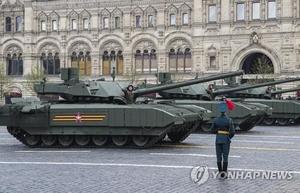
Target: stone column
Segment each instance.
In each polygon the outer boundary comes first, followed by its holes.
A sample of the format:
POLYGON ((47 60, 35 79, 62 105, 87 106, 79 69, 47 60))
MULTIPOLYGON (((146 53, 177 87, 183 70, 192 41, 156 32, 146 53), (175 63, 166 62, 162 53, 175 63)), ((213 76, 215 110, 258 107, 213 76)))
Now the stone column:
POLYGON ((23 55, 24 75, 32 73, 31 72, 31 68, 32 70, 33 65, 38 65, 36 59, 33 55, 33 45, 32 47, 33 41, 33 30, 35 25, 33 13, 32 1, 30 0, 25 0, 24 3, 24 46, 23 55))

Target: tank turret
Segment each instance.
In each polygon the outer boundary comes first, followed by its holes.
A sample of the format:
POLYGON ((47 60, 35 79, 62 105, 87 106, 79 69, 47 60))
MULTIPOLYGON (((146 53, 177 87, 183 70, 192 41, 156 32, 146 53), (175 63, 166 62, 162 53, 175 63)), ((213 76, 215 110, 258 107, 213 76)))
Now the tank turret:
POLYGON ((300 78, 290 78, 292 79, 279 80, 268 82, 250 85, 242 85, 232 88, 224 88, 213 91, 212 92, 213 97, 214 96, 223 95, 230 97, 234 97, 232 98, 238 97, 265 98, 271 98, 272 90, 272 86, 279 84, 287 83, 291 82, 300 81, 300 78))
POLYGON ((279 94, 287 93, 292 92, 296 92, 300 90, 300 86, 297 87, 288 89, 285 89, 273 91, 271 93, 273 96, 279 94))
POLYGON ((131 85, 130 85, 125 89, 121 87, 119 83, 115 82, 101 81, 88 81, 84 82, 79 80, 79 76, 75 69, 71 68, 62 69, 62 74, 61 76, 64 81, 63 83, 48 83, 44 81, 34 87, 37 94, 42 95, 49 94, 54 95, 58 95, 66 100, 70 102, 95 102, 126 104, 134 102, 137 97, 148 94, 154 93, 165 90, 177 88, 210 81, 224 78, 232 76, 240 75, 243 73, 242 71, 232 72, 209 76, 186 81, 156 86, 150 88, 136 89, 131 85))

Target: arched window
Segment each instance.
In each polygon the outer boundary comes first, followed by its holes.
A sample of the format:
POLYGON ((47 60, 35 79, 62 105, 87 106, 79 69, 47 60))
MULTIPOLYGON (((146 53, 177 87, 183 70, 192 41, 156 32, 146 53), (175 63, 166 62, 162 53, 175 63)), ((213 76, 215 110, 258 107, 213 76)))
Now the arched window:
POLYGON ((169 52, 169 63, 170 71, 173 72, 189 72, 191 71, 192 61, 191 51, 190 48, 183 49, 179 48, 176 50, 172 48, 169 52))
POLYGON ((54 60, 55 67, 54 65, 55 69, 55 74, 60 74, 60 62, 59 53, 55 53, 54 60))
POLYGON ((44 73, 49 75, 53 75, 61 73, 60 72, 60 63, 59 54, 57 53, 55 53, 54 57, 52 53, 48 53, 48 55, 47 55, 44 53, 42 53, 41 58, 41 63, 44 70, 44 73))
POLYGON ((11 32, 12 30, 12 22, 11 17, 6 17, 5 20, 5 26, 6 32, 11 32))
POLYGON ((71 56, 71 67, 74 68, 78 68, 79 67, 78 64, 77 53, 75 52, 73 52, 71 56))
POLYGON ((117 68, 117 73, 118 75, 122 75, 123 73, 123 64, 124 66, 123 58, 123 54, 121 50, 119 50, 117 54, 117 60, 116 62, 117 66, 116 70, 117 68))
POLYGON ((157 61, 156 50, 154 49, 152 49, 150 53, 150 73, 157 73, 158 67, 157 61))
POLYGON ((87 76, 91 75, 91 58, 90 53, 89 51, 85 52, 81 51, 79 53, 73 52, 71 56, 71 67, 75 68, 79 68, 79 74, 82 75, 87 76))
POLYGON ((157 66, 156 51, 157 50, 153 49, 150 51, 146 49, 144 51, 143 49, 143 54, 140 50, 136 50, 135 57, 136 73, 141 73, 148 74, 157 72, 157 66))
POLYGON ((122 75, 123 73, 123 55, 121 50, 119 50, 116 54, 116 50, 115 52, 114 50, 109 53, 108 51, 104 51, 103 53, 102 60, 102 74, 107 76, 112 74, 114 67, 117 75, 122 75))
POLYGON ((23 25, 23 20, 22 16, 17 16, 16 19, 16 32, 18 32, 22 31, 23 25))
POLYGON ((7 70, 8 68, 7 73, 9 75, 23 75, 23 61, 21 52, 20 54, 13 53, 15 54, 8 54, 6 59, 7 63, 7 70))
POLYGON ((188 72, 192 70, 192 57, 191 50, 190 48, 186 48, 184 54, 184 72, 188 72))

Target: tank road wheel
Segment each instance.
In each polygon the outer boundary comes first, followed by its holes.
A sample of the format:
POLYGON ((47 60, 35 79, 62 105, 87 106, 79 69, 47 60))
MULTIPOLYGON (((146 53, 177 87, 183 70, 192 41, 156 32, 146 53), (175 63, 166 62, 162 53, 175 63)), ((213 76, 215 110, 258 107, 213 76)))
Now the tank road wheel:
POLYGON ((27 134, 25 134, 24 139, 25 144, 30 147, 35 147, 39 145, 41 141, 40 138, 41 140, 40 136, 33 135, 27 134))
POLYGON ((74 140, 74 137, 72 136, 66 135, 62 135, 58 137, 58 141, 60 145, 64 147, 68 147, 71 146, 74 140))
POLYGON ((281 119, 277 119, 277 123, 281 126, 285 126, 288 125, 289 121, 289 119, 285 119, 283 118, 281 119))
POLYGON ((98 146, 103 146, 107 143, 108 139, 108 136, 92 136, 92 140, 95 145, 98 146))
POLYGON ((275 119, 270 118, 266 118, 263 120, 263 124, 269 126, 273 125, 275 123, 275 119))
POLYGON ((148 143, 150 140, 150 136, 133 136, 132 139, 134 144, 138 147, 145 147, 148 143))
POLYGON ((89 144, 90 140, 90 136, 84 135, 77 135, 79 136, 75 136, 75 141, 77 145, 81 146, 85 146, 89 144))
POLYGON ((50 147, 54 145, 55 145, 56 141, 57 141, 57 137, 53 135, 46 135, 41 137, 42 142, 46 147, 50 147))
POLYGON ((121 135, 119 136, 112 136, 112 141, 114 144, 115 145, 118 147, 124 146, 128 143, 129 139, 129 137, 125 135, 121 135))

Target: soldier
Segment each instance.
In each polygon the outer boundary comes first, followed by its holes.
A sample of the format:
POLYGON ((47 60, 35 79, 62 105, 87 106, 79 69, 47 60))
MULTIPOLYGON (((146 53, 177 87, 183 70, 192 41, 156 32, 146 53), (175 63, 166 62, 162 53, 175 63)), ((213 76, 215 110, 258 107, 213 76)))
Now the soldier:
POLYGON ((223 178, 227 177, 228 157, 230 149, 231 138, 235 135, 235 130, 233 124, 232 119, 227 116, 226 112, 228 108, 227 106, 227 102, 225 98, 223 98, 223 100, 219 105, 219 110, 222 114, 214 120, 211 130, 215 133, 216 133, 216 142, 215 140, 216 148, 217 164, 220 177, 223 178))

